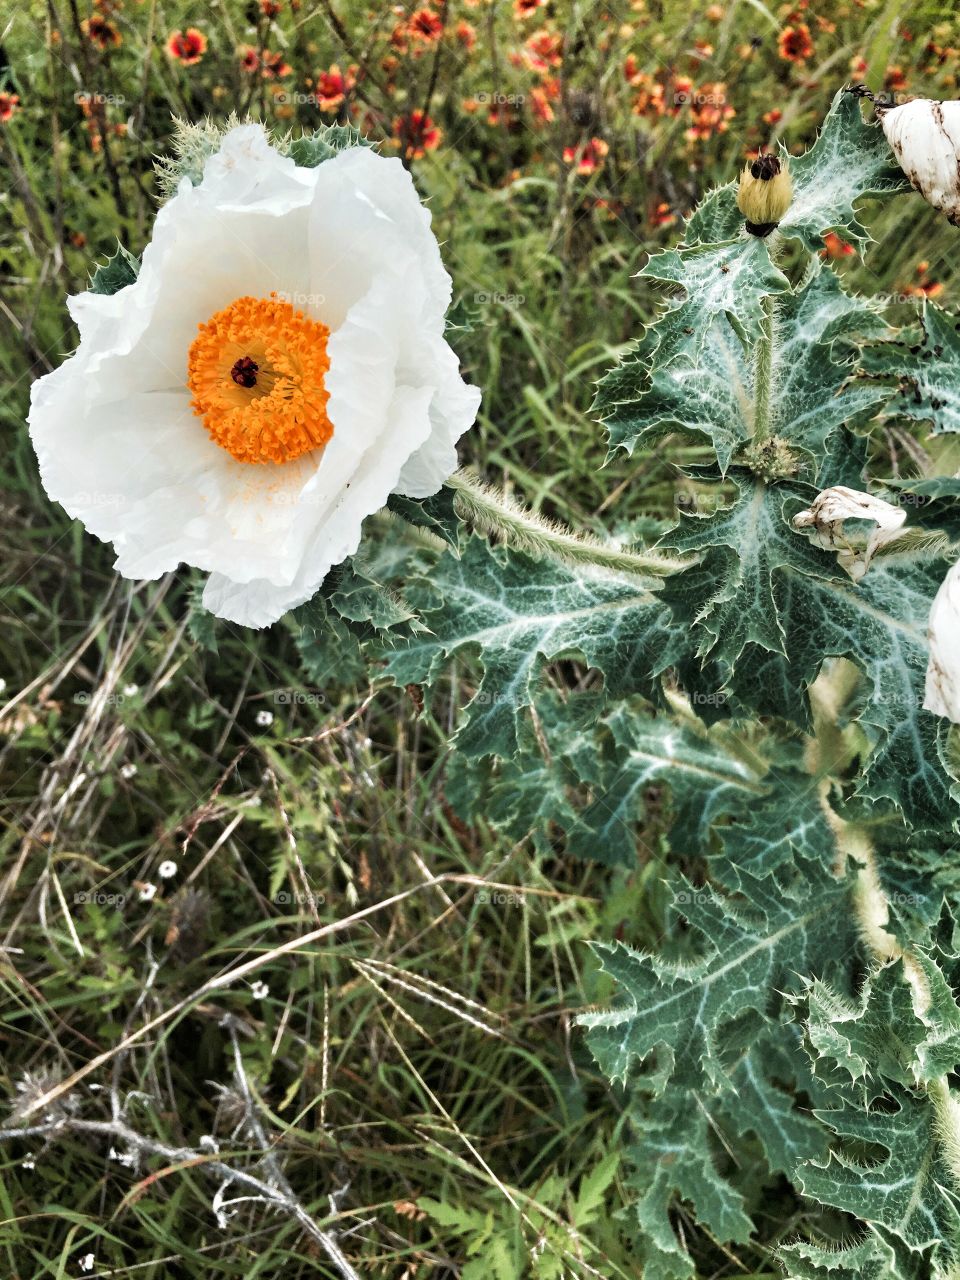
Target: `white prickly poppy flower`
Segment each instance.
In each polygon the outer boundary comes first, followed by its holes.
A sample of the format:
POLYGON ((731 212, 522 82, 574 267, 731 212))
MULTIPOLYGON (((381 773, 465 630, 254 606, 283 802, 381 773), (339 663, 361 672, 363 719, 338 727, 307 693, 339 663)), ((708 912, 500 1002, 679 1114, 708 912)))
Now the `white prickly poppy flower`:
POLYGON ((34 385, 29 423, 46 492, 99 538, 114 543, 117 570, 128 578, 156 578, 183 562, 208 572, 203 604, 219 616, 254 628, 267 625, 314 594, 330 568, 357 550, 363 520, 396 493, 420 499, 436 492, 457 466, 456 441, 475 420, 481 393, 461 380, 456 356, 443 337, 452 287, 426 212, 402 163, 354 146, 308 169, 273 148, 259 125, 243 125, 228 131, 196 187, 186 178, 159 213, 136 280, 110 296, 88 292, 67 300, 82 339, 73 357, 34 385))
POLYGON ((929 655, 923 708, 960 725, 960 561, 948 573, 935 598, 930 613, 928 627, 929 655))
POLYGON ((907 177, 928 202, 956 223, 960 215, 960 101, 939 101, 917 99, 900 106, 880 110, 879 117, 885 135, 907 177))

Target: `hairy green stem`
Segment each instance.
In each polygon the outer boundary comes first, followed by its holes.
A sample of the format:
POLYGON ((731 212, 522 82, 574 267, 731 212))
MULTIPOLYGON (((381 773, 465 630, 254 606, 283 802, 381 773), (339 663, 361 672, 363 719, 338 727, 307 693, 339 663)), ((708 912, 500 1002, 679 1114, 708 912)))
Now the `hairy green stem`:
POLYGON ((645 577, 675 573, 695 562, 692 558, 669 557, 650 550, 626 550, 607 545, 592 537, 578 533, 527 510, 506 495, 486 485, 463 471, 457 471, 446 483, 456 491, 456 507, 462 518, 481 533, 495 535, 508 544, 529 552, 576 563, 590 564, 612 571, 645 577))
POLYGON ((761 301, 762 314, 761 323, 761 335, 756 345, 754 403, 754 419, 753 442, 755 446, 769 438, 771 422, 771 389, 773 362, 774 330, 772 297, 764 297, 761 301))

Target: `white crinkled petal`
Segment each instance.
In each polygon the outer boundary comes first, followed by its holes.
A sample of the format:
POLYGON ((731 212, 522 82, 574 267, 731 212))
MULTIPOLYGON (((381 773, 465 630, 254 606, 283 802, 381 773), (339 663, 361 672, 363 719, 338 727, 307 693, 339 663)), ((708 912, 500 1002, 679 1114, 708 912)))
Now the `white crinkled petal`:
POLYGON ((417 264, 417 275, 424 294, 422 317, 426 330, 442 335, 452 295, 452 283, 442 261, 428 211, 421 203, 411 176, 398 158, 382 158, 366 147, 350 148, 319 166, 310 227, 310 285, 325 298, 320 318, 334 328, 376 275, 394 272, 403 273, 412 261, 417 264))
POLYGON ((76 354, 33 386, 30 427, 47 493, 98 536, 115 544, 119 572, 131 577, 155 577, 183 562, 213 573, 207 599, 222 602, 224 615, 259 627, 314 591, 331 566, 355 550, 362 520, 396 491, 420 498, 436 491, 456 466, 455 441, 474 421, 480 393, 463 383, 455 356, 443 336, 451 283, 411 178, 398 161, 381 159, 368 149, 351 149, 313 169, 301 169, 269 147, 259 126, 243 126, 229 133, 195 189, 186 181, 159 214, 136 281, 111 297, 86 294, 68 301, 82 338, 76 354), (335 432, 325 448, 287 464, 241 464, 212 442, 192 410, 186 380, 187 356, 199 324, 244 294, 265 297, 273 291, 331 328, 328 412, 335 432))
POLYGON ((459 363, 455 354, 443 338, 434 338, 423 345, 421 367, 432 361, 436 387, 430 412, 433 429, 427 442, 409 458, 402 469, 396 492, 412 498, 424 498, 437 492, 458 465, 456 442, 475 421, 481 402, 480 389, 465 383, 459 373, 459 363))
POLYGON ((357 148, 346 152, 322 166, 311 226, 312 282, 323 297, 322 311, 327 324, 335 323, 337 315, 350 304, 358 285, 355 262, 358 258, 380 273, 400 273, 411 260, 415 262, 423 299, 420 323, 410 326, 402 352, 399 381, 416 386, 426 380, 435 388, 430 410, 433 429, 428 440, 404 465, 396 491, 418 499, 435 493, 457 465, 456 442, 474 422, 481 398, 479 389, 463 383, 457 357, 444 338, 445 318, 453 290, 430 226, 430 215, 420 202, 410 174, 397 159, 382 160, 367 149, 357 148), (349 204, 333 197, 347 189, 353 197, 349 204))
POLYGON ((928 626, 929 656, 923 708, 960 725, 960 561, 949 571, 935 598, 931 609, 928 626))
MULTIPOLYGON (((203 594, 204 606, 218 616, 239 624, 255 628, 265 627, 313 596, 332 567, 356 552, 359 545, 363 522, 369 515, 384 506, 398 479, 396 459, 389 449, 372 449, 364 458, 353 482, 339 492, 336 503, 316 531, 313 545, 304 557, 297 579, 289 585, 279 586, 270 580, 260 579, 242 585, 221 574, 211 574, 203 594)), ((411 440, 424 440, 430 429, 428 389, 398 388, 390 412, 391 422, 411 440)))

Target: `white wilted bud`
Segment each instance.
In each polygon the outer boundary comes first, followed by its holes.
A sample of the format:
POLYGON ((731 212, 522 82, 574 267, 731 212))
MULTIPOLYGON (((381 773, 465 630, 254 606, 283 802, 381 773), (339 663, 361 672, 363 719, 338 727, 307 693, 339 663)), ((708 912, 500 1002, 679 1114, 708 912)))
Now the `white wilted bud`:
POLYGON ((796 529, 810 529, 818 545, 828 550, 837 550, 840 565, 855 581, 859 581, 867 571, 871 560, 879 548, 897 537, 906 518, 906 511, 872 495, 843 486, 837 486, 821 491, 808 509, 800 512, 792 519, 796 529), (843 528, 844 522, 851 519, 874 521, 875 527, 865 541, 854 542, 845 536, 843 528))
POLYGON ((960 215, 960 101, 939 101, 917 99, 901 106, 879 110, 879 118, 886 137, 907 177, 927 201, 956 224, 960 215))
POLYGON ((928 625, 929 657, 925 689, 924 708, 934 714, 946 717, 954 723, 960 724, 960 561, 948 573, 933 602, 928 625))

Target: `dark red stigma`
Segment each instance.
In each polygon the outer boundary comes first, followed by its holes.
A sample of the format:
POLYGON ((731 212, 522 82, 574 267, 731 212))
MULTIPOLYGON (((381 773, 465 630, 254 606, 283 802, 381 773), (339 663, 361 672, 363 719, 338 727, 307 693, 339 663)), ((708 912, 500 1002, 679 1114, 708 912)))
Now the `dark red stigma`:
POLYGON ((751 174, 756 180, 769 181, 781 173, 781 164, 778 158, 769 154, 760 154, 751 166, 751 174))
POLYGON ((232 367, 231 374, 232 379, 236 384, 245 388, 251 388, 256 385, 259 366, 250 356, 245 356, 238 359, 232 367))

